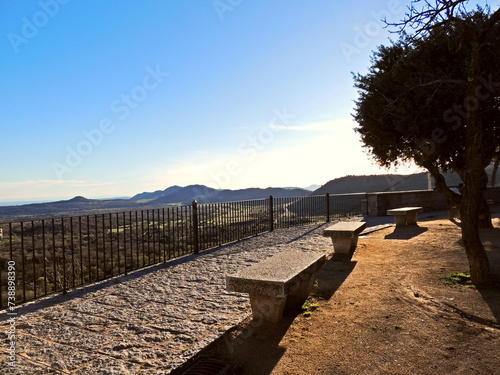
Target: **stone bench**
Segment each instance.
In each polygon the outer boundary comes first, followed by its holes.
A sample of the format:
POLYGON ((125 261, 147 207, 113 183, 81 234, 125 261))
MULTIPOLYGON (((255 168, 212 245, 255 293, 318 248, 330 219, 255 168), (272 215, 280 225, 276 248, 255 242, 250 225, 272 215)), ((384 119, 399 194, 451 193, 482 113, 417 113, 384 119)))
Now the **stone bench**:
POLYGON ((397 226, 411 225, 415 225, 417 222, 418 213, 424 211, 422 207, 402 207, 404 208, 391 209, 387 211, 387 215, 393 215, 395 219, 396 225, 397 226))
POLYGON ((331 238, 333 245, 335 254, 349 254, 354 251, 357 245, 358 237, 361 232, 366 228, 366 222, 340 222, 326 228, 323 233, 323 236, 331 238))
POLYGON ((326 262, 326 254, 322 252, 293 250, 280 253, 242 270, 235 274, 226 276, 226 290, 244 293, 249 293, 252 312, 255 319, 262 319, 277 323, 282 317, 284 311, 293 308, 300 307, 310 294, 313 285, 315 272, 321 268, 326 262))

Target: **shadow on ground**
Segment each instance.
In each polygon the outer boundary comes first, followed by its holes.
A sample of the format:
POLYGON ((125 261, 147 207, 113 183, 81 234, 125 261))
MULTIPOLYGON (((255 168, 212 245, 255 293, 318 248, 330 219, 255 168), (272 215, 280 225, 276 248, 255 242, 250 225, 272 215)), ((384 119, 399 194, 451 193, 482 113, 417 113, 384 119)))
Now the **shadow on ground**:
MULTIPOLYGON (((201 354, 201 356, 219 359, 236 365, 236 374, 255 375, 265 375, 270 374, 285 352, 285 348, 279 345, 283 337, 289 329, 295 318, 303 311, 295 310, 285 314, 283 318, 278 324, 260 321, 256 319, 249 318, 227 332, 219 339, 206 348, 201 354)), ((339 288, 356 266, 356 262, 350 261, 350 257, 338 258, 332 257, 316 274, 314 288, 311 295, 317 298, 330 299, 335 292, 339 288)))
MULTIPOLYGON (((492 278, 492 285, 485 287, 478 288, 478 290, 490 307, 492 313, 495 317, 497 322, 500 322, 500 229, 499 227, 491 229, 481 229, 480 232, 481 238, 487 254, 489 261, 492 278)), ((500 323, 497 323, 495 328, 500 329, 500 323)), ((498 220, 496 224, 500 224, 500 220, 498 220)))
POLYGON ((314 288, 312 292, 313 296, 325 299, 330 299, 332 296, 340 287, 354 269, 357 263, 357 262, 350 260, 350 257, 335 257, 335 254, 323 267, 323 268, 316 273, 316 280, 314 288))
POLYGON ((396 226, 394 232, 390 234, 385 236, 385 239, 404 240, 408 240, 421 234, 427 231, 429 229, 426 227, 421 227, 417 225, 409 225, 405 226, 396 226))

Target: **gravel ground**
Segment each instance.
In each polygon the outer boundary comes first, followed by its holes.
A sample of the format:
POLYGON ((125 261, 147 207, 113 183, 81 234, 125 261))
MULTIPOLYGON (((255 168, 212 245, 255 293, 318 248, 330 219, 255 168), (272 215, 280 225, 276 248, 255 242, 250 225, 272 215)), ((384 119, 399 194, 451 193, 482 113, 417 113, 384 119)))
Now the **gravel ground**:
MULTIPOLYGON (((157 266, 57 296, 49 297, 17 308, 18 318, 15 326, 16 360, 14 367, 8 367, 10 340, 7 333, 10 326, 6 311, 0 312, 1 327, 0 331, 1 347, 0 373, 10 374, 168 374, 194 357, 202 350, 228 330, 237 325, 250 315, 249 298, 244 294, 226 292, 225 287, 225 275, 260 261, 279 252, 292 249, 332 251, 331 241, 321 235, 325 226, 306 226, 278 230, 204 252, 198 255, 191 255, 157 266)), ((387 217, 381 221, 373 219, 369 224, 387 226, 387 217)))

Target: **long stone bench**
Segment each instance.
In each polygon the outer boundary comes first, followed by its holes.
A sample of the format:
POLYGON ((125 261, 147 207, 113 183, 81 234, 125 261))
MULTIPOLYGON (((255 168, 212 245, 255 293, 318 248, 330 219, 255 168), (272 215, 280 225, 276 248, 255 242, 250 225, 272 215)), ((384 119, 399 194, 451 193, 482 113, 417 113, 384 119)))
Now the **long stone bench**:
POLYGON ((418 213, 424 211, 422 207, 405 207, 401 208, 391 209, 387 211, 387 215, 393 215, 395 219, 396 226, 413 225, 417 224, 418 213))
POLYGON ((313 285, 315 272, 321 268, 326 262, 326 254, 321 252, 294 250, 280 253, 231 275, 226 276, 226 290, 244 293, 249 293, 252 312, 255 319, 263 319, 276 323, 282 318, 283 312, 291 308, 300 307, 310 294, 313 285))
POLYGON ((323 233, 323 236, 331 238, 333 245, 335 254, 349 254, 354 251, 357 245, 358 239, 359 234, 366 228, 366 222, 340 222, 326 228, 323 233))

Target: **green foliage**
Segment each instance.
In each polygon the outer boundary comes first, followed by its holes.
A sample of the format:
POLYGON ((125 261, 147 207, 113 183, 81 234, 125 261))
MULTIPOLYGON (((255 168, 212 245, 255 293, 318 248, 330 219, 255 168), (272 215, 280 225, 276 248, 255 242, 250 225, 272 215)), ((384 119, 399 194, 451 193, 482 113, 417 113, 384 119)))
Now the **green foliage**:
POLYGON ((319 305, 309 298, 303 303, 302 308, 303 312, 303 316, 307 317, 311 316, 313 311, 316 311, 319 307, 319 305))
POLYGON ((470 280, 470 273, 464 272, 456 272, 449 275, 442 276, 442 278, 447 285, 454 286, 458 284, 465 284, 469 282, 470 280))
MULTIPOLYGON (((460 173, 465 168, 465 107, 478 99, 467 96, 467 87, 472 49, 470 44, 462 42, 469 31, 488 17, 479 11, 454 22, 445 27, 435 27, 426 38, 417 40, 404 35, 390 46, 381 46, 374 54, 368 74, 353 77, 359 93, 354 116, 359 126, 354 130, 359 133, 366 149, 377 163, 386 167, 412 161, 426 169, 435 168, 441 171, 455 170, 460 173)), ((478 89, 481 94, 481 114, 484 131, 488 135, 484 140, 483 155, 477 155, 488 161, 492 160, 496 148, 500 143, 500 110, 498 106, 498 88, 488 87, 488 82, 500 82, 500 56, 497 52, 500 47, 499 31, 490 34, 488 41, 484 47, 484 66, 479 74, 484 85, 478 89)))

